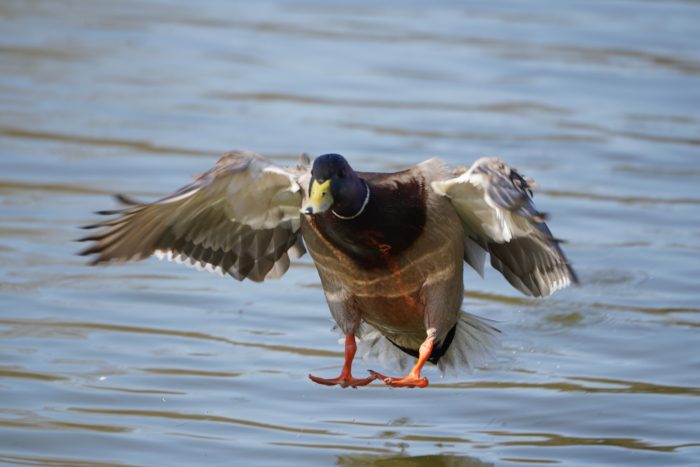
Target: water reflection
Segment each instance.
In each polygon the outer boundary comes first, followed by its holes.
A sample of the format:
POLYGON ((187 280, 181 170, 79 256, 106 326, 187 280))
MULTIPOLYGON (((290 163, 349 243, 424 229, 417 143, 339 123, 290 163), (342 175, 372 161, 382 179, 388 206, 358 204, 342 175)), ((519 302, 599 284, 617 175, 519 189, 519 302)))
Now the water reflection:
POLYGON ((56 457, 42 456, 28 456, 8 455, 0 454, 0 462, 19 465, 37 465, 59 467, 130 467, 138 464, 103 462, 98 459, 90 460, 85 460, 82 458, 56 457))
POLYGON ((518 382, 485 381, 449 383, 433 383, 435 388, 452 389, 458 388, 465 389, 491 389, 495 390, 522 389, 530 389, 563 392, 577 392, 593 394, 652 394, 659 395, 700 396, 700 388, 694 387, 688 387, 666 386, 642 382, 572 376, 561 382, 534 383, 518 382), (599 383, 595 386, 581 384, 576 382, 591 383, 599 383))
POLYGON ((69 430, 80 430, 93 431, 105 433, 123 433, 131 431, 131 428, 124 426, 106 425, 83 423, 70 422, 57 420, 53 420, 37 416, 33 414, 27 414, 23 417, 8 419, 0 419, 0 427, 19 429, 44 430, 54 430, 58 431, 69 430))
POLYGON ((484 433, 497 437, 512 438, 531 438, 506 441, 502 441, 495 443, 504 446, 533 446, 554 447, 577 446, 608 446, 627 449, 666 452, 672 452, 680 449, 696 447, 700 446, 700 443, 689 443, 670 445, 658 445, 631 438, 610 438, 600 437, 590 438, 563 436, 557 434, 545 433, 515 433, 499 431, 489 431, 484 433))
POLYGON ((536 113, 565 115, 572 112, 566 109, 536 102, 519 101, 484 104, 473 104, 444 102, 375 99, 369 100, 332 97, 324 97, 313 95, 287 94, 266 92, 262 93, 238 93, 229 92, 207 96, 216 99, 229 99, 235 101, 251 101, 259 104, 270 103, 290 103, 301 104, 305 106, 312 105, 326 106, 335 108, 340 107, 418 111, 425 110, 445 112, 488 112, 510 114, 531 114, 536 113))
POLYGON ((365 454, 351 455, 346 455, 338 456, 337 461, 337 465, 347 467, 373 466, 374 467, 478 467, 484 467, 496 465, 492 463, 483 462, 478 459, 473 457, 448 454, 427 455, 417 456, 400 455, 380 456, 365 454))
POLYGON ((46 320, 33 321, 29 320, 12 320, 0 319, 0 326, 11 326, 11 328, 0 332, 0 336, 8 338, 27 335, 29 332, 36 336, 49 337, 78 337, 85 339, 93 332, 112 332, 175 337, 224 343, 240 347, 246 347, 262 349, 275 352, 284 352, 304 356, 333 357, 341 357, 344 353, 313 349, 239 341, 234 340, 223 337, 201 333, 167 329, 85 322, 62 322, 46 320))
POLYGON ((144 141, 134 141, 111 138, 99 138, 83 136, 72 134, 61 134, 61 133, 5 127, 7 128, 0 128, 0 136, 12 138, 35 140, 44 140, 82 146, 105 146, 126 149, 142 153, 146 153, 189 156, 198 155, 203 155, 212 156, 211 152, 203 151, 199 151, 195 149, 155 145, 152 143, 144 141))
POLYGON ((249 420, 230 417, 219 416, 212 414, 204 414, 146 410, 124 409, 87 408, 81 407, 72 407, 67 410, 79 413, 106 415, 112 418, 126 417, 127 418, 139 417, 161 419, 169 419, 181 421, 195 421, 239 425, 250 428, 297 433, 302 434, 325 435, 340 435, 329 430, 304 428, 264 423, 253 420, 249 420))

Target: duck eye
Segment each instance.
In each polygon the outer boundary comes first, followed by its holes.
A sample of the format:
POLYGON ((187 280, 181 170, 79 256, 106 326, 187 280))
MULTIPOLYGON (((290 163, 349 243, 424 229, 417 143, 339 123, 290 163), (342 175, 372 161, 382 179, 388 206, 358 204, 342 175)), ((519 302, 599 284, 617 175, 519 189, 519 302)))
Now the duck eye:
POLYGON ((343 169, 341 169, 338 174, 339 179, 340 178, 344 178, 345 176, 345 170, 343 169))

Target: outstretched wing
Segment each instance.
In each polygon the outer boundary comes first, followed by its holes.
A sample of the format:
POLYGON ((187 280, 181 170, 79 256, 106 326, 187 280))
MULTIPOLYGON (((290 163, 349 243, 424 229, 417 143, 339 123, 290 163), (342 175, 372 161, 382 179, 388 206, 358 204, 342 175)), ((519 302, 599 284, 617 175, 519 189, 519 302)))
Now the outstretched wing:
POLYGON ((118 216, 84 228, 98 229, 95 234, 79 240, 93 243, 80 255, 96 255, 91 264, 139 260, 154 255, 229 274, 239 280, 246 278, 256 281, 280 277, 289 268, 289 255, 300 256, 305 252, 300 233, 300 210, 303 195, 299 179, 306 176, 309 168, 281 169, 252 151, 236 151, 224 155, 211 170, 197 177, 193 182, 174 193, 154 203, 137 203, 121 197, 121 202, 132 205, 117 211, 102 211, 101 214, 118 216))
POLYGON ((527 295, 536 296, 545 296, 578 281, 574 272, 559 246, 560 241, 553 237, 545 222, 545 216, 536 209, 532 201, 531 188, 534 182, 523 177, 517 171, 498 159, 492 158, 482 158, 457 177, 431 183, 434 190, 450 199, 460 218, 465 232, 465 260, 482 275, 485 255, 490 254, 492 266, 501 272, 511 285, 527 295))

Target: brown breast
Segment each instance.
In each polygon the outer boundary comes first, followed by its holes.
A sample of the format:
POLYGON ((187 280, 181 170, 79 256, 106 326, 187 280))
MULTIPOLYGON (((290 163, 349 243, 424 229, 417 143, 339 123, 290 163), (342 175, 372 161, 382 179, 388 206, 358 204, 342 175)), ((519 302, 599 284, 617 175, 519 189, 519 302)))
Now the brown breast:
POLYGON ((393 174, 383 174, 359 173, 360 177, 364 178, 370 189, 370 199, 362 214, 354 219, 347 220, 338 218, 329 210, 322 214, 312 217, 310 222, 315 231, 335 248, 354 261, 359 269, 371 269, 388 267, 387 262, 392 258, 396 258, 412 245, 423 232, 426 221, 426 187, 422 177, 410 170, 393 174))

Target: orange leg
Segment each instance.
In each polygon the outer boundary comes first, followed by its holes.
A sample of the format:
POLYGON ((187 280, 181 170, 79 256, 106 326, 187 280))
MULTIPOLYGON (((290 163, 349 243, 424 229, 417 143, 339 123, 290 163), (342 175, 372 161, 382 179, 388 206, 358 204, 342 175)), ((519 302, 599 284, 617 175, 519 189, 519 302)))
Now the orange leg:
POLYGON ((369 370, 371 374, 378 379, 382 380, 385 384, 394 387, 418 387, 422 388, 427 386, 429 382, 427 378, 421 377, 420 372, 430 356, 434 346, 434 337, 428 337, 422 344, 420 347, 418 360, 416 364, 406 377, 400 378, 396 378, 388 377, 374 371, 369 370))
POLYGON ((357 348, 354 334, 348 334, 345 338, 345 359, 343 368, 340 374, 337 378, 330 379, 320 378, 309 373, 309 378, 316 383, 330 386, 339 385, 344 388, 350 386, 354 388, 361 386, 365 386, 377 378, 373 375, 369 377, 360 379, 353 377, 351 372, 352 362, 356 352, 357 348))

